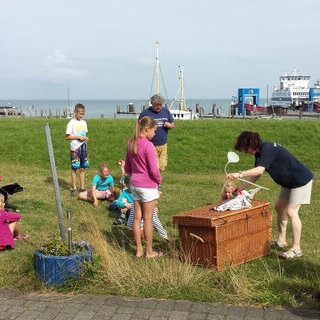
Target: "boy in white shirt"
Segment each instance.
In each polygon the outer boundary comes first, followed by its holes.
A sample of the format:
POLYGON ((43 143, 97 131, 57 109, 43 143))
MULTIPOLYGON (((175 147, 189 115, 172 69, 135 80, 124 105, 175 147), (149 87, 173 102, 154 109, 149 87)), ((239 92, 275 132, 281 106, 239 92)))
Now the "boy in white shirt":
POLYGON ((74 111, 74 118, 71 119, 67 125, 65 139, 70 140, 71 162, 71 170, 72 188, 71 195, 73 196, 77 195, 76 178, 76 172, 79 168, 80 186, 80 192, 85 191, 84 184, 85 172, 85 168, 89 168, 89 162, 87 148, 87 142, 89 138, 85 136, 88 131, 86 121, 82 119, 85 113, 85 107, 81 104, 76 104, 74 111))

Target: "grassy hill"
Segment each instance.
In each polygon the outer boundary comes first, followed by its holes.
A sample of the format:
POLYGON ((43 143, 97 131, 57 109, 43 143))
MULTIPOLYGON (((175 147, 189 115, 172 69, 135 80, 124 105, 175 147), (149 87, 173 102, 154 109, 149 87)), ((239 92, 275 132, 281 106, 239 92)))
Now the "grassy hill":
MULTIPOLYGON (((163 174, 162 194, 158 204, 161 220, 173 242, 171 249, 156 233, 154 237, 154 248, 168 252, 164 258, 151 261, 133 259, 134 247, 125 226, 112 226, 116 213, 107 211, 107 202, 101 202, 98 208, 71 197, 69 142, 64 140, 67 119, 14 119, 0 118, 1 151, 0 174, 3 179, 1 185, 18 182, 26 187, 26 191, 14 196, 10 201, 21 208, 21 232, 29 234, 29 240, 17 242, 15 250, 0 253, 0 287, 15 287, 27 290, 47 290, 35 279, 33 267, 33 253, 49 235, 59 235, 59 231, 48 152, 43 125, 49 122, 58 176, 63 210, 71 207, 73 214, 73 238, 79 240, 89 240, 94 243, 98 258, 92 270, 92 274, 59 290, 90 293, 132 295, 257 305, 280 305, 320 309, 319 295, 320 282, 319 233, 318 228, 320 221, 318 210, 320 203, 319 188, 320 130, 318 121, 300 120, 217 120, 177 121, 175 129, 170 132, 168 144, 169 161, 167 169, 163 174), (243 130, 258 131, 264 141, 274 141, 283 145, 301 161, 312 170, 315 175, 311 205, 302 207, 300 211, 303 225, 302 238, 303 258, 290 261, 279 261, 275 249, 269 256, 219 272, 182 263, 178 259, 178 229, 172 223, 172 215, 217 202, 224 182, 224 167, 227 161, 226 153, 233 149, 236 138, 243 130)), ((100 163, 107 162, 111 167, 111 173, 117 184, 120 176, 117 160, 124 158, 126 145, 134 126, 134 119, 88 119, 90 168, 86 170, 86 188, 90 187, 92 179, 100 163)), ((265 173, 257 183, 270 188, 270 191, 261 191, 256 198, 270 202, 272 209, 280 188, 265 173)), ((251 155, 240 154, 240 163, 228 165, 228 172, 250 169, 255 162, 251 155)), ((276 234, 276 221, 274 216, 273 236, 276 234)), ((290 233, 287 241, 291 243, 290 233)))

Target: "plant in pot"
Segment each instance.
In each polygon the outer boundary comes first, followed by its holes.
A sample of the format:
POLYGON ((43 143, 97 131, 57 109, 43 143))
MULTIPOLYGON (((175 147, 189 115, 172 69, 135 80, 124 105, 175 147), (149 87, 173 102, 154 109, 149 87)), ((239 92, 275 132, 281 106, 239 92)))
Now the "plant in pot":
POLYGON ((93 258, 92 253, 92 249, 89 243, 84 241, 71 241, 71 254, 70 251, 70 243, 68 246, 66 242, 53 236, 41 245, 40 249, 35 251, 35 269, 41 281, 45 281, 46 286, 58 286, 72 279, 80 277, 86 271, 88 263, 92 263, 93 258))

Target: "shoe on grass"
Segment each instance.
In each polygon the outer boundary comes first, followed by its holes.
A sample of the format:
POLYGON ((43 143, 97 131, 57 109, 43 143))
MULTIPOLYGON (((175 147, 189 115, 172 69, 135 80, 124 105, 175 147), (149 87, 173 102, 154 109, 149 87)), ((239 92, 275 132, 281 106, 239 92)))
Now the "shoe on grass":
POLYGON ((121 218, 119 218, 113 222, 113 225, 119 225, 124 223, 124 220, 121 218))
POLYGON ((287 244, 284 244, 278 240, 274 239, 276 240, 272 240, 270 246, 272 248, 282 248, 287 246, 287 244))
POLYGON ((280 257, 278 258, 288 259, 299 258, 303 256, 302 252, 300 252, 297 250, 293 248, 291 248, 291 249, 278 255, 280 257))
POLYGON ((71 192, 71 196, 77 196, 78 194, 78 193, 77 189, 73 189, 71 192))

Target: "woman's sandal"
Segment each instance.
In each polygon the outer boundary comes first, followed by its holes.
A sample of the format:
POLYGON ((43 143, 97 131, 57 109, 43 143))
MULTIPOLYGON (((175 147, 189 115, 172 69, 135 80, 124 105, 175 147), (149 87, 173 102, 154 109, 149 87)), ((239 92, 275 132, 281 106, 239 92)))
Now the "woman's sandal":
POLYGON ((272 240, 270 246, 272 248, 282 248, 286 246, 287 245, 285 245, 278 240, 274 239, 276 240, 272 240))
POLYGON ((299 258, 303 256, 303 254, 297 250, 293 248, 291 248, 291 249, 287 251, 280 254, 279 255, 280 258, 287 259, 299 258))

